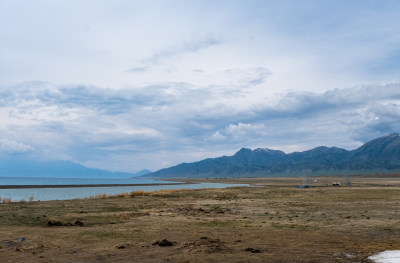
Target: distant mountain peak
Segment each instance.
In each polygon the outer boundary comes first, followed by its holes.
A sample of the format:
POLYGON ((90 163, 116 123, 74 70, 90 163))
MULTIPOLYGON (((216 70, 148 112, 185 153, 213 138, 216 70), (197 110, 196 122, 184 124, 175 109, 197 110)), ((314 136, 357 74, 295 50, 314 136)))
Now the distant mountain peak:
POLYGON ((153 171, 151 171, 147 169, 142 169, 144 170, 140 170, 140 171, 135 173, 134 175, 135 177, 138 176, 143 176, 152 172, 153 171))
POLYGON ((249 148, 241 148, 240 150, 236 152, 234 156, 238 156, 240 155, 256 153, 257 154, 261 153, 278 154, 283 154, 285 153, 279 150, 275 150, 267 148, 257 148, 253 150, 249 148))
POLYGON ((267 148, 258 148, 253 150, 255 152, 278 152, 276 151, 282 152, 278 150, 274 150, 267 148))
POLYGON ((248 148, 241 148, 240 150, 235 153, 238 154, 252 152, 252 149, 248 148))

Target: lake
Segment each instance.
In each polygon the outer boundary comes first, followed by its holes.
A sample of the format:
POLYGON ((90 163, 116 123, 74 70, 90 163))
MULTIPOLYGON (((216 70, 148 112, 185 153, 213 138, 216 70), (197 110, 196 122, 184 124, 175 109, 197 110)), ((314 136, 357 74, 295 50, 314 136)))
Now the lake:
POLYGON ((236 184, 210 183, 188 184, 176 182, 136 178, 112 179, 71 178, 36 178, 0 177, 0 185, 34 185, 38 186, 43 185, 60 185, 60 188, 38 188, 16 189, 0 189, 0 198, 9 198, 13 201, 29 200, 32 196, 34 201, 63 200, 81 198, 85 198, 101 194, 115 195, 121 193, 128 193, 134 191, 153 191, 171 189, 192 189, 215 188, 223 188, 235 186, 247 186, 247 184, 236 184), (116 186, 94 187, 79 187, 79 185, 100 185, 115 184, 140 184, 140 186, 116 186), (75 187, 64 188, 62 185, 78 185, 75 187), (171 183, 178 183, 175 185, 167 185, 171 183), (150 185, 152 184, 160 184, 158 185, 150 185))

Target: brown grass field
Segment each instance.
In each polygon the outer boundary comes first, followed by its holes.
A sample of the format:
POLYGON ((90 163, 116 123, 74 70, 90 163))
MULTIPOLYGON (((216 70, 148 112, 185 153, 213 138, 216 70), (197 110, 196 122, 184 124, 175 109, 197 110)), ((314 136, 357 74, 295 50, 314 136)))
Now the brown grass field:
POLYGON ((309 189, 297 189, 296 185, 301 184, 301 178, 267 178, 211 179, 205 181, 214 182, 249 183, 258 187, 239 187, 223 189, 186 190, 150 192, 138 192, 112 197, 100 196, 96 198, 59 201, 11 203, 0 203, 0 262, 370 262, 367 257, 381 251, 400 250, 400 175, 387 176, 351 177, 352 186, 331 186, 331 181, 341 181, 340 177, 319 177, 309 189))

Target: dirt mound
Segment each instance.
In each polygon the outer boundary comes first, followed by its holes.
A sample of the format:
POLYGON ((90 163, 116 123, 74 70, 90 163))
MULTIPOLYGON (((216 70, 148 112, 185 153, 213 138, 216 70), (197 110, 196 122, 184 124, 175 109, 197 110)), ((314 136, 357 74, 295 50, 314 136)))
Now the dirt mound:
POLYGON ((185 207, 181 207, 177 208, 170 212, 185 214, 186 215, 191 215, 210 214, 223 214, 228 213, 232 214, 233 213, 231 209, 225 208, 218 206, 214 206, 207 209, 201 208, 185 207))
POLYGON ((154 242, 153 245, 153 246, 157 245, 162 247, 166 247, 173 246, 175 242, 172 242, 166 239, 162 239, 164 240, 154 242))
POLYGON ((262 252, 258 249, 256 249, 249 247, 245 249, 245 251, 253 253, 259 253, 262 252))
POLYGON ((73 224, 71 223, 64 223, 60 221, 56 220, 51 220, 47 221, 47 226, 53 227, 56 226, 82 226, 80 227, 84 226, 84 223, 82 221, 76 220, 73 224))

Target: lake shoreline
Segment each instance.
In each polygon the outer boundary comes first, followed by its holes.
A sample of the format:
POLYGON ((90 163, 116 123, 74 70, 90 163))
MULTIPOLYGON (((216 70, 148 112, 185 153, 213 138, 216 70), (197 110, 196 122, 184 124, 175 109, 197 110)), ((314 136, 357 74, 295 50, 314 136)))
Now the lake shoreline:
POLYGON ((97 187, 113 187, 134 186, 160 186, 177 185, 181 185, 196 184, 193 182, 178 182, 174 183, 162 183, 140 184, 75 184, 53 185, 0 185, 0 189, 23 189, 42 188, 66 188, 97 187))

